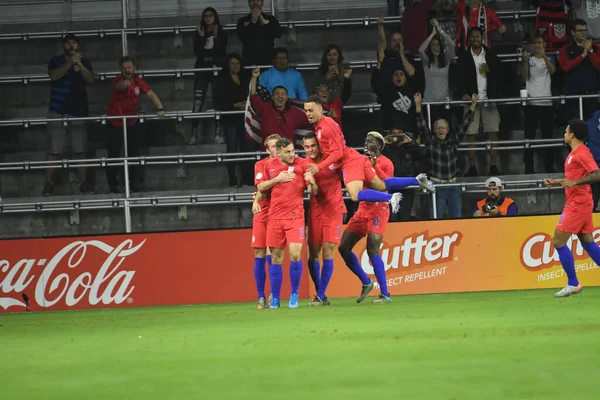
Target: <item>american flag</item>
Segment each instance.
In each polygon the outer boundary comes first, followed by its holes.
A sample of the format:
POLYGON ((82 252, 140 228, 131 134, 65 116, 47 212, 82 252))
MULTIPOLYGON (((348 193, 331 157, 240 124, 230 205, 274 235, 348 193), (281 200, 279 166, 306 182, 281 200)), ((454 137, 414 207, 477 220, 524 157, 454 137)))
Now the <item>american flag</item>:
MULTIPOLYGON (((260 116, 254 109, 250 100, 250 94, 247 99, 245 110, 245 128, 247 139, 258 143, 262 146, 262 140, 260 116)), ((260 99, 267 101, 271 99, 271 94, 266 88, 257 83, 256 92, 260 99)), ((298 129, 296 131, 296 146, 302 146, 302 138, 308 134, 312 130, 298 129)), ((304 102, 290 99, 288 102, 291 107, 294 107, 304 112, 303 103, 304 102)))

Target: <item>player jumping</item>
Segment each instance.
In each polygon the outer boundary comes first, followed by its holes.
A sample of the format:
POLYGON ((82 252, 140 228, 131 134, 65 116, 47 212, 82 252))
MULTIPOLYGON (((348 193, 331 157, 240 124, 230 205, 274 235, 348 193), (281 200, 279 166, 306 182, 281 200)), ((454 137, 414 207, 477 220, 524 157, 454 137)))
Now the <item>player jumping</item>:
POLYGON ((398 177, 390 177, 384 180, 380 179, 375 173, 370 163, 354 149, 347 146, 344 136, 338 124, 331 118, 324 116, 321 102, 317 96, 310 96, 304 104, 304 108, 309 122, 315 124, 315 132, 320 146, 325 157, 319 164, 309 164, 310 171, 314 174, 332 164, 341 167, 344 182, 350 197, 354 202, 360 201, 377 202, 389 202, 394 213, 398 212, 401 195, 384 193, 387 190, 398 190, 414 185, 418 185, 431 192, 435 190, 425 174, 419 174, 416 178, 398 177), (364 189, 365 185, 375 190, 364 189))
POLYGON ((272 260, 269 270, 269 275, 273 298, 269 308, 280 308, 280 293, 282 281, 282 263, 285 246, 287 242, 290 259, 290 269, 291 293, 288 308, 298 308, 298 290, 301 282, 302 268, 301 253, 305 234, 304 219, 304 190, 306 186, 310 195, 316 195, 318 191, 314 178, 304 159, 295 157, 294 144, 286 138, 281 138, 276 143, 278 157, 271 160, 265 164, 262 174, 270 179, 257 184, 257 188, 263 195, 269 192, 271 196, 269 210, 266 243, 271 252, 272 260))
MULTIPOLYGON (((347 211, 343 199, 339 171, 333 163, 327 167, 319 170, 315 177, 319 190, 317 194, 310 197, 309 216, 308 225, 309 271, 317 293, 310 306, 316 306, 329 305, 330 303, 326 296, 326 290, 334 270, 333 258, 336 247, 340 242, 343 216, 347 211), (323 265, 321 270, 319 260, 322 251, 323 265)), ((308 161, 318 164, 324 158, 314 133, 310 133, 303 138, 303 147, 306 153, 308 161)))
MULTIPOLYGON (((366 234, 367 238, 367 252, 372 265, 376 278, 381 290, 381 295, 373 302, 378 303, 386 303, 392 301, 387 288, 387 281, 384 262, 379 254, 379 250, 390 214, 390 210, 386 202, 360 202, 358 209, 349 222, 343 235, 339 250, 341 255, 349 269, 360 279, 363 284, 361 294, 357 299, 358 303, 362 302, 375 287, 375 283, 369 278, 363 269, 357 257, 351 250, 366 234)), ((380 154, 385 144, 382 135, 377 132, 368 132, 365 144, 365 153, 368 157, 378 177, 382 180, 389 179, 394 173, 393 163, 386 157, 380 154)))
POLYGON ((590 151, 583 143, 587 138, 589 130, 587 123, 576 119, 570 121, 565 131, 564 137, 565 143, 571 147, 571 151, 564 164, 565 179, 555 179, 547 178, 543 181, 547 187, 564 186, 566 196, 564 210, 560 217, 554 235, 553 244, 559 254, 559 259, 568 278, 568 282, 566 286, 554 295, 557 297, 564 297, 580 293, 582 288, 577 278, 572 250, 566 245, 572 234, 577 234, 583 248, 597 265, 600 265, 600 248, 593 240, 594 225, 592 215, 594 208, 590 184, 600 181, 600 171, 590 151))
MULTIPOLYGON (((268 194, 264 196, 259 190, 255 195, 252 207, 253 216, 252 233, 252 240, 251 245, 254 250, 255 261, 254 268, 254 273, 258 295, 258 300, 257 309, 264 309, 266 306, 265 293, 266 271, 265 266, 267 262, 271 266, 271 255, 266 252, 266 240, 268 216, 269 205, 270 199, 268 194)), ((277 156, 276 143, 281 137, 278 135, 270 135, 263 143, 269 154, 269 157, 256 162, 254 167, 255 173, 255 186, 258 187, 258 184, 267 178, 263 175, 264 165, 277 156)))

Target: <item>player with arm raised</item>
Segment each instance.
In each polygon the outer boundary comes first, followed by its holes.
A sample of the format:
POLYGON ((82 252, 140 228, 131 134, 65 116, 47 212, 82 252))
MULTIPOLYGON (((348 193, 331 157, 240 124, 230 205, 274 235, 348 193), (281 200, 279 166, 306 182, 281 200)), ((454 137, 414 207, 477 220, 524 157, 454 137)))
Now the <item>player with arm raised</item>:
POLYGON ((383 193, 387 190, 399 190, 413 185, 420 186, 429 191, 434 191, 433 186, 425 174, 419 174, 416 178, 398 177, 390 177, 384 180, 378 177, 369 161, 355 150, 347 146, 342 132, 338 124, 331 118, 324 116, 321 102, 317 96, 310 96, 304 104, 304 108, 309 122, 315 124, 315 133, 320 146, 325 157, 319 164, 310 164, 309 167, 314 176, 320 169, 325 168, 332 164, 341 167, 344 182, 350 197, 352 201, 389 202, 392 208, 392 212, 396 213, 399 207, 400 197, 395 194, 383 193), (365 186, 375 190, 364 189, 365 186))
POLYGON ((278 157, 271 160, 264 165, 263 173, 270 180, 261 182, 256 186, 263 195, 270 192, 270 200, 266 243, 270 250, 272 257, 272 263, 269 269, 269 275, 273 298, 270 308, 280 308, 280 293, 282 281, 282 264, 285 246, 287 243, 290 259, 290 279, 292 288, 288 308, 298 308, 298 290, 301 282, 302 270, 301 254, 305 235, 304 202, 304 190, 306 186, 311 195, 317 194, 318 188, 312 175, 304 159, 295 157, 294 144, 286 138, 281 138, 276 143, 278 157))
MULTIPOLYGON (((385 202, 360 202, 358 209, 349 222, 343 235, 339 250, 341 255, 349 269, 361 280, 362 286, 361 294, 357 299, 358 303, 362 302, 375 287, 375 283, 367 275, 363 269, 357 257, 352 251, 354 247, 363 237, 367 235, 367 252, 372 265, 376 278, 381 290, 381 295, 373 302, 378 303, 392 302, 387 287, 387 281, 384 262, 379 255, 379 251, 390 214, 389 205, 385 202)), ((382 135, 377 132, 368 132, 365 144, 365 152, 378 177, 382 180, 388 179, 394 175, 394 167, 392 161, 380 154, 385 144, 382 135)))
POLYGON ((587 123, 581 120, 571 120, 565 131, 564 137, 565 143, 572 149, 564 164, 565 179, 555 179, 547 178, 543 181, 547 187, 564 186, 566 196, 564 210, 560 217, 554 235, 553 244, 559 254, 559 259, 568 278, 567 285, 554 295, 557 297, 564 297, 580 293, 582 288, 577 278, 572 250, 566 245, 573 233, 577 235, 583 248, 597 265, 600 265, 600 247, 594 242, 593 235, 594 227, 592 215, 594 208, 590 184, 600 181, 600 171, 590 151, 584 143, 588 135, 589 131, 587 123))
MULTIPOLYGON (((343 216, 347 211, 343 200, 340 173, 333 163, 322 169, 314 176, 319 188, 318 194, 310 196, 310 200, 308 224, 309 271, 317 293, 309 306, 316 306, 329 305, 330 303, 326 296, 326 290, 334 270, 333 258, 336 247, 340 242, 343 220, 343 216), (319 259, 322 252, 323 264, 321 271, 319 259)), ((310 133, 303 138, 303 147, 307 156, 306 161, 317 164, 324 158, 314 133, 310 133)))
MULTIPOLYGON (((254 197, 252 208, 253 215, 252 234, 252 240, 251 245, 254 250, 255 261, 254 268, 254 273, 258 295, 258 300, 257 309, 263 309, 266 307, 265 293, 266 271, 265 266, 267 262, 271 266, 271 255, 266 252, 266 240, 268 216, 270 197, 268 194, 264 195, 257 191, 254 197)), ((276 142, 280 139, 280 135, 270 135, 264 142, 265 147, 270 156, 257 162, 256 161, 254 169, 256 187, 268 178, 263 173, 265 164, 277 157, 276 142)))

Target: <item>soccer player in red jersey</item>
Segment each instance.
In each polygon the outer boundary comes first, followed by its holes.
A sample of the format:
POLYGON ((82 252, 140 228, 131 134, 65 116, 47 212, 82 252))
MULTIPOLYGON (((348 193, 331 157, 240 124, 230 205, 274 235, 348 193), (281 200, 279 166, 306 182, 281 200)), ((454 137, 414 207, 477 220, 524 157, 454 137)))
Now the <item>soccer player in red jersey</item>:
MULTIPOLYGON (((258 301, 257 308, 262 309, 266 308, 265 293, 266 271, 265 266, 267 262, 271 266, 271 255, 266 252, 266 242, 268 214, 270 199, 268 194, 264 196, 261 192, 256 192, 253 202, 252 209, 253 213, 252 238, 251 246, 253 247, 255 256, 254 273, 258 295, 258 301)), ((254 167, 255 173, 255 186, 268 179, 263 173, 265 164, 277 157, 276 143, 281 137, 275 134, 266 138, 264 145, 267 150, 269 157, 256 162, 254 167)))
POLYGON ((589 131, 587 123, 581 120, 571 120, 565 131, 564 137, 565 143, 571 147, 571 151, 564 164, 565 179, 555 179, 547 178, 543 181, 547 187, 561 186, 565 188, 566 199, 563 212, 559 219, 554 235, 553 244, 559 254, 559 259, 568 278, 568 282, 566 286, 554 295, 557 297, 564 297, 580 293, 582 288, 577 278, 572 250, 566 245, 573 233, 577 235, 583 248, 597 265, 600 265, 600 248, 594 241, 593 236, 594 226, 592 216, 594 208, 590 184, 600 181, 600 171, 590 151, 584 143, 588 135, 589 131))
POLYGON ((398 177, 389 177, 384 180, 377 176, 372 166, 354 149, 346 145, 344 136, 338 124, 331 118, 324 116, 321 102, 318 96, 310 96, 304 104, 304 108, 309 122, 315 124, 315 132, 320 146, 325 157, 319 164, 310 164, 309 167, 314 176, 320 169, 325 168, 332 164, 341 167, 344 182, 350 197, 353 201, 389 202, 395 214, 399 208, 400 196, 384 193, 387 190, 398 190, 414 185, 420 186, 429 191, 434 192, 433 184, 427 178, 426 174, 419 174, 416 178, 398 177), (375 190, 364 189, 365 185, 375 190))
MULTIPOLYGON (((366 274, 357 257, 352 251, 353 247, 365 236, 367 236, 367 252, 372 265, 376 278, 381 290, 381 295, 373 302, 378 303, 392 302, 387 287, 387 281, 384 262, 379 254, 380 247, 390 214, 389 205, 385 202, 360 202, 358 209, 348 223, 339 248, 339 252, 349 268, 363 283, 361 294, 357 299, 358 303, 362 302, 375 287, 375 283, 366 274)), ((368 132, 365 144, 365 153, 368 157, 378 177, 382 180, 392 177, 394 173, 393 163, 386 157, 380 154, 385 144, 382 135, 377 132, 368 132)))
MULTIPOLYGON (((314 177, 319 187, 318 193, 310 198, 308 226, 308 240, 309 256, 308 261, 309 271, 317 293, 310 305, 315 306, 329 305, 330 301, 326 297, 326 290, 334 270, 333 257, 336 247, 340 242, 343 219, 343 215, 347 212, 343 198, 341 185, 340 172, 333 163, 326 168, 321 169, 314 177), (322 252, 323 266, 321 271, 319 259, 322 252)), ((303 138, 303 147, 309 160, 318 164, 324 157, 320 148, 315 133, 310 133, 303 138)))
POLYGON ((295 157, 294 144, 286 138, 281 138, 276 143, 277 152, 279 157, 271 160, 264 165, 263 175, 268 176, 269 180, 261 182, 256 186, 263 195, 270 192, 271 197, 270 201, 267 231, 267 244, 272 254, 272 263, 269 269, 269 275, 273 298, 270 308, 280 308, 280 292, 282 281, 282 263, 285 245, 287 244, 290 258, 290 277, 292 289, 288 306, 292 308, 298 308, 298 293, 302 272, 301 252, 305 235, 304 214, 304 188, 307 187, 310 195, 316 195, 318 191, 317 184, 304 159, 295 157))

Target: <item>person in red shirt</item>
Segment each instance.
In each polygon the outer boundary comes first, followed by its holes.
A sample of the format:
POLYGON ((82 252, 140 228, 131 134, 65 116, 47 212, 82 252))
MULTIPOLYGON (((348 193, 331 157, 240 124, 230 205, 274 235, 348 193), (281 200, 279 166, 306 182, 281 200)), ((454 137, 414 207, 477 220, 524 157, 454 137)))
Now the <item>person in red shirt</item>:
POLYGON ((546 178, 544 182, 547 187, 560 186, 564 187, 566 196, 564 210, 558 221, 554 235, 553 243, 568 279, 567 285, 554 295, 558 297, 564 297, 580 293, 582 288, 577 278, 572 250, 567 245, 572 234, 576 234, 583 248, 597 265, 600 265, 600 248, 593 239, 594 225, 592 215, 594 208, 590 183, 600 182, 600 171, 590 151, 584 143, 587 138, 589 130, 587 123, 578 119, 570 121, 565 131, 564 138, 566 144, 570 147, 571 151, 564 164, 565 178, 561 179, 546 178))
MULTIPOLYGON (((165 114, 161 101, 144 80, 136 74, 135 60, 131 57, 125 56, 120 59, 119 63, 121 71, 121 75, 114 78, 112 85, 110 99, 108 105, 107 116, 126 116, 137 115, 140 94, 146 94, 152 101, 157 110, 157 117, 162 118, 165 114)), ((119 158, 123 144, 123 121, 119 119, 109 119, 107 126, 107 148, 108 158, 119 158)), ((139 140, 141 127, 137 123, 137 118, 128 118, 127 123, 127 145, 129 157, 137 157, 139 153, 139 140)), ((106 173, 111 193, 118 193, 118 184, 117 177, 120 167, 106 167, 106 173)), ((130 181, 135 185, 134 168, 129 168, 130 181)))
MULTIPOLYGON (((356 212, 348 223, 340 244, 339 251, 349 269, 356 274, 363 284, 361 294, 357 299, 358 303, 362 302, 375 287, 375 283, 366 275, 357 257, 352 250, 359 240, 367 235, 367 252, 372 265, 378 283, 381 289, 381 295, 373 302, 378 303, 392 302, 387 287, 385 265, 379 254, 380 247, 390 214, 390 210, 386 202, 361 202, 356 212)), ((384 147, 384 137, 377 132, 368 132, 365 144, 365 152, 378 177, 382 180, 392 177, 394 173, 394 167, 392 161, 381 154, 384 147)))
MULTIPOLYGON (((310 305, 315 306, 329 305, 330 303, 326 296, 326 290, 334 270, 333 257, 336 246, 340 243, 343 215, 347 212, 342 194, 341 179, 341 174, 334 164, 330 164, 327 168, 323 168, 314 176, 319 187, 318 193, 310 198, 308 226, 308 237, 309 257, 308 261, 309 271, 317 293, 310 305), (322 252, 323 266, 321 271, 319 260, 322 252)), ((303 138, 303 145, 308 160, 317 163, 324 159, 315 134, 311 133, 303 138)))
MULTIPOLYGON (((271 255, 267 254, 266 243, 268 216, 270 197, 268 194, 264 195, 258 190, 255 194, 252 207, 253 217, 251 246, 254 250, 255 262, 254 273, 258 295, 258 300, 257 309, 264 309, 267 305, 265 298, 266 266, 267 261, 271 266, 271 255)), ((263 173, 265 165, 272 160, 277 157, 276 143, 281 137, 278 135, 271 135, 265 140, 264 145, 267 150, 269 157, 256 162, 254 167, 255 183, 256 187, 268 178, 263 173)))
POLYGON ((261 71, 257 68, 252 71, 252 77, 250 83, 250 100, 256 112, 260 115, 261 135, 263 139, 273 134, 279 134, 282 138, 286 138, 295 144, 301 139, 296 137, 297 129, 309 129, 310 125, 307 120, 306 115, 298 108, 291 105, 288 101, 288 96, 287 89, 282 86, 278 86, 273 89, 271 100, 263 100, 257 94, 257 83, 261 71))
POLYGON ((344 105, 348 102, 351 95, 352 86, 350 78, 352 71, 351 69, 344 72, 344 85, 340 95, 336 97, 332 98, 332 91, 330 86, 326 84, 321 84, 316 87, 315 93, 320 99, 323 105, 323 109, 327 112, 327 116, 333 118, 342 129, 342 112, 344 105))
POLYGON ((282 264, 285 245, 287 244, 290 258, 290 279, 292 288, 288 306, 292 308, 298 308, 298 291, 301 279, 302 269, 301 253, 305 234, 304 219, 304 190, 306 186, 310 195, 316 195, 318 191, 318 186, 304 159, 295 157, 294 144, 286 138, 281 138, 276 143, 278 157, 271 160, 265 164, 262 174, 268 176, 269 180, 260 182, 257 187, 262 194, 270 193, 270 199, 266 243, 272 254, 272 263, 269 269, 269 276, 271 284, 271 293, 273 298, 269 308, 280 308, 280 292, 282 280, 282 264))
POLYGON ((318 96, 313 95, 308 98, 304 106, 307 117, 309 122, 315 124, 315 133, 325 158, 317 164, 309 163, 309 168, 313 175, 332 164, 341 169, 343 180, 352 201, 387 202, 391 204, 393 214, 398 212, 400 201, 399 193, 389 194, 384 192, 388 190, 399 190, 411 186, 420 186, 429 191, 433 191, 433 185, 427 178, 426 174, 419 174, 416 178, 396 177, 389 177, 384 180, 377 176, 371 163, 353 148, 347 146, 345 139, 340 127, 332 118, 324 116, 322 104, 318 96), (375 190, 364 189, 364 185, 375 190))

